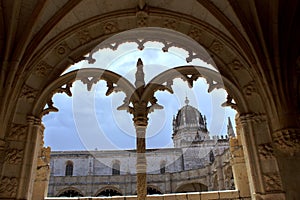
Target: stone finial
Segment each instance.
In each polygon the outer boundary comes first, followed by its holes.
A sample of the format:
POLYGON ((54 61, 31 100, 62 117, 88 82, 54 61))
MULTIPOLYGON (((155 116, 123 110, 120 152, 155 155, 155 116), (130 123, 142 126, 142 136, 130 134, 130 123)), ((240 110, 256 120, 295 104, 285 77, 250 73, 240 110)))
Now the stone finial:
POLYGON ((188 97, 186 97, 185 102, 186 106, 187 105, 189 104, 189 100, 188 97))
POLYGON ((229 116, 228 118, 227 133, 229 137, 235 137, 235 135, 233 127, 229 116))
POLYGON ((137 70, 135 76, 136 80, 135 81, 135 85, 137 89, 140 87, 145 85, 144 76, 143 65, 143 63, 140 57, 137 62, 137 70))

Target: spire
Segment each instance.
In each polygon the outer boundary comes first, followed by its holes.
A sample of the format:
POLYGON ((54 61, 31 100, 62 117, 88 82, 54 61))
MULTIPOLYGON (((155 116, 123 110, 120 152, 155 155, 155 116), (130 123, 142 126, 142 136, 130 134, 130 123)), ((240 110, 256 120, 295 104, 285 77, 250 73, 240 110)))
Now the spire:
POLYGON ((189 100, 187 96, 186 95, 185 104, 188 105, 189 104, 189 100))
POLYGON ((143 63, 140 57, 137 62, 137 70, 135 76, 136 80, 135 81, 135 85, 137 89, 140 87, 145 85, 144 76, 143 67, 143 63))
POLYGON ((235 135, 233 127, 229 116, 228 118, 227 133, 229 137, 235 137, 235 135))

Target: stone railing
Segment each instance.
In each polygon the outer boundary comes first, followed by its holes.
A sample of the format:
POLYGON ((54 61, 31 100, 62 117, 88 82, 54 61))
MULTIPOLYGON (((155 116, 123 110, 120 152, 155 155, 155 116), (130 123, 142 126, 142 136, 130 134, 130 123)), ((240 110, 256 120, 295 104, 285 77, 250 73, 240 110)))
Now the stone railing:
MULTIPOLYGON (((202 192, 184 193, 165 194, 161 195, 150 195, 146 197, 146 200, 228 200, 230 199, 235 200, 239 199, 248 200, 252 199, 249 197, 242 197, 240 196, 238 191, 236 190, 228 190, 226 191, 202 192)), ((136 200, 138 196, 117 196, 113 197, 49 197, 44 199, 47 200, 70 200, 74 199, 79 200, 109 200, 107 199, 116 200, 136 200)))

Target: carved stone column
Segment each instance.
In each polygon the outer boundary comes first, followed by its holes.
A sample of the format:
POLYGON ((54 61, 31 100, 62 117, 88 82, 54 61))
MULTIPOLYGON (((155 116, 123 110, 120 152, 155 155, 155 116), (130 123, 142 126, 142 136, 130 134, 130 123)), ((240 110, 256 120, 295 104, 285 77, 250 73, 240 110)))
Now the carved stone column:
POLYGON ((147 179, 146 181, 147 176, 146 174, 147 170, 146 151, 146 144, 145 140, 146 130, 146 126, 141 126, 137 125, 135 126, 136 130, 136 134, 137 138, 136 137, 137 149, 137 158, 136 162, 137 180, 137 190, 138 200, 144 200, 146 199, 147 191, 147 179))
POLYGON ((44 128, 43 126, 40 119, 33 116, 29 116, 27 119, 28 125, 26 138, 24 150, 24 157, 21 172, 20 183, 18 189, 17 195, 17 199, 32 199, 32 195, 35 176, 36 175, 37 161, 38 155, 40 148, 39 148, 42 141, 41 131, 42 133, 44 128))
POLYGON ((37 161, 37 165, 35 178, 34 182, 32 198, 35 199, 43 199, 47 196, 49 179, 50 177, 50 151, 51 151, 50 147, 44 147, 44 141, 43 143, 44 137, 44 128, 43 126, 40 130, 39 135, 41 139, 38 156, 37 161))

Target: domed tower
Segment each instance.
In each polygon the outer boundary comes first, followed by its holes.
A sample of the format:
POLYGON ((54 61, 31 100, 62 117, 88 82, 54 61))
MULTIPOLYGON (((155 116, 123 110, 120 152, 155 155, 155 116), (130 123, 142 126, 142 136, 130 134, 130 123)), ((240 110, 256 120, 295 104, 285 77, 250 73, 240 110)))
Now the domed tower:
POLYGON ((191 145, 192 143, 196 143, 205 140, 209 138, 209 133, 207 129, 206 117, 202 115, 199 111, 199 110, 194 107, 189 105, 189 101, 187 97, 186 98, 185 103, 186 105, 181 108, 173 119, 173 131, 172 140, 173 138, 174 147, 178 148, 187 147, 191 145))

